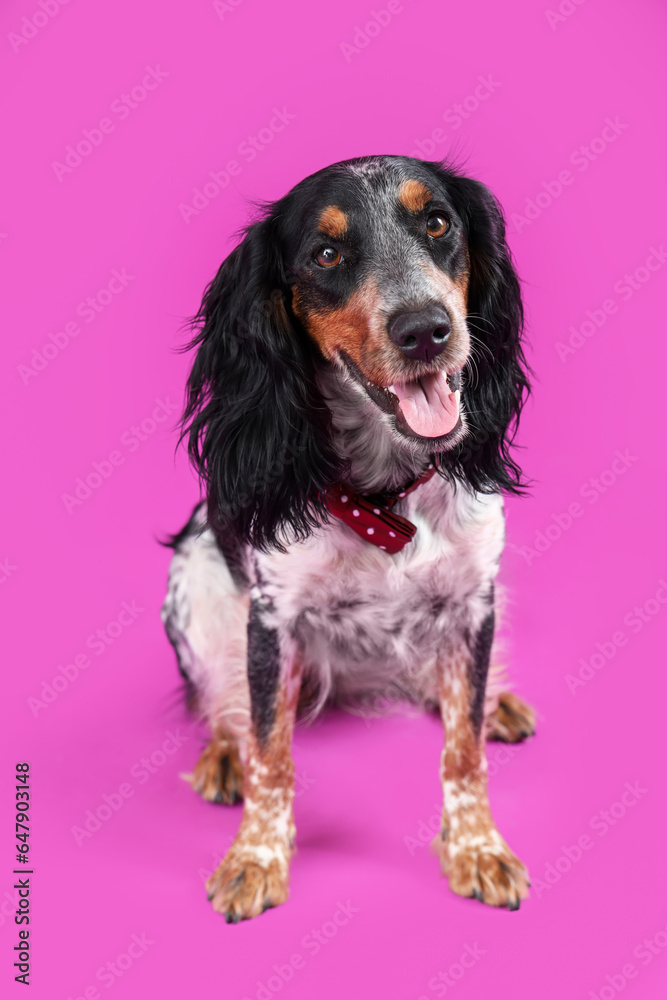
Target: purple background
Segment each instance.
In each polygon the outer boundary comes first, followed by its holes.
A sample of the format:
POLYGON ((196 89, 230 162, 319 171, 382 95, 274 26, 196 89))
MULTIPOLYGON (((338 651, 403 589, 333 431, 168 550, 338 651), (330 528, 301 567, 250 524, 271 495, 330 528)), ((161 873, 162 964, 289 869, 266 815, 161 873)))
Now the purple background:
POLYGON ((378 996, 398 1000, 439 997, 662 998, 667 978, 664 763, 665 530, 664 370, 665 182, 664 178, 665 8, 657 2, 468 3, 278 4, 263 0, 184 4, 8 0, 2 10, 3 207, 0 216, 0 254, 4 276, 2 385, 4 466, 0 577, 4 668, 0 832, 0 979, 4 996, 24 995, 13 979, 13 763, 27 758, 32 765, 32 998, 123 997, 325 998, 378 996), (494 910, 452 895, 425 843, 438 803, 439 722, 402 714, 380 719, 332 715, 295 736, 298 844, 288 904, 240 926, 228 927, 206 901, 203 881, 233 837, 241 811, 204 804, 178 776, 193 767, 202 741, 176 703, 176 666, 159 621, 169 555, 155 540, 182 525, 199 491, 173 433, 190 360, 175 352, 188 318, 255 200, 278 197, 306 174, 347 156, 418 151, 435 158, 452 152, 503 201, 524 289, 536 386, 522 425, 523 463, 535 483, 532 498, 508 503, 509 542, 501 573, 511 597, 505 633, 510 677, 539 713, 539 735, 514 752, 490 745, 491 797, 498 826, 534 877, 532 895, 517 914, 494 910), (73 832, 106 796, 119 808, 79 845, 73 832), (108 475, 76 505, 64 502, 96 464, 108 475), (94 633, 119 617, 112 645, 95 645, 94 633), (136 934, 144 945, 114 967, 136 934), (86 129, 96 143, 75 160, 86 129), (162 752, 168 731, 188 738, 162 752), (137 763, 154 755, 153 774, 137 763))

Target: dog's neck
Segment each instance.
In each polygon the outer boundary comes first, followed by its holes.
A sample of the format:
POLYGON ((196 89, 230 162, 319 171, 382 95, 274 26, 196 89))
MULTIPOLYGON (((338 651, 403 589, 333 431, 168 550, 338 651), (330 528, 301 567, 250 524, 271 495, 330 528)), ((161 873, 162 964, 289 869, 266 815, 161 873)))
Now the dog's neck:
POLYGON ((356 384, 345 372, 327 366, 318 373, 318 384, 332 417, 333 442, 337 453, 350 469, 345 479, 356 492, 370 494, 396 493, 426 471, 430 459, 420 453, 406 438, 404 443, 392 426, 392 418, 380 410, 367 396, 362 387, 356 384))

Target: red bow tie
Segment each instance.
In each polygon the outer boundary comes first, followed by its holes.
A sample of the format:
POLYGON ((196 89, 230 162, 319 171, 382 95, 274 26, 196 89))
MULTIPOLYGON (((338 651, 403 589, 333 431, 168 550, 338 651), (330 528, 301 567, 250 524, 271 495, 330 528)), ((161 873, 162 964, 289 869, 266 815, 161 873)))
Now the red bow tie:
POLYGON ((390 508, 399 500, 429 480, 437 471, 432 463, 423 475, 407 486, 400 493, 373 497, 367 497, 354 493, 344 484, 337 484, 329 488, 323 495, 324 504, 329 512, 341 520, 367 541, 392 554, 399 552, 414 536, 417 530, 415 525, 407 519, 391 512, 390 508))

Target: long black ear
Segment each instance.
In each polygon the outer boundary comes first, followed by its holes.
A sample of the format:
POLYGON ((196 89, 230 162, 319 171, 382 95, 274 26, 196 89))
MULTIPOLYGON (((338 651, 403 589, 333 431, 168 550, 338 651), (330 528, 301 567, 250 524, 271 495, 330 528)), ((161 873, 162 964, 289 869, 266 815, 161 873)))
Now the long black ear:
POLYGON ((530 390, 528 379, 530 371, 523 352, 522 343, 524 316, 519 282, 506 240, 505 221, 501 207, 490 191, 481 182, 462 176, 448 165, 428 164, 444 183, 465 226, 470 258, 470 272, 468 296, 468 326, 473 337, 474 363, 466 377, 464 399, 469 435, 459 446, 448 453, 444 462, 457 477, 463 479, 481 493, 502 490, 513 493, 523 493, 526 487, 521 470, 510 451, 523 405, 530 390))
POLYGON ((329 412, 317 391, 313 371, 313 354, 305 334, 291 318, 290 294, 275 222, 270 215, 247 228, 245 238, 227 258, 206 290, 194 324, 199 332, 188 346, 198 348, 189 380, 183 426, 191 459, 205 484, 210 523, 219 537, 230 534, 261 549, 273 546, 282 549, 288 541, 305 537, 327 518, 318 494, 339 477, 338 465, 330 443, 329 412))

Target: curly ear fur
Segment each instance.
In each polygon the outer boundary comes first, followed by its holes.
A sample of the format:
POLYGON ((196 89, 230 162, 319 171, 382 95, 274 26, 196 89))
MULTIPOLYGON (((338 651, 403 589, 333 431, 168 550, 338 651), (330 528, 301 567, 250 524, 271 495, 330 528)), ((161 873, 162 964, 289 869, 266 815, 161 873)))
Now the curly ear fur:
POLYGON ((480 492, 503 491, 522 494, 526 486, 521 471, 510 451, 522 408, 530 389, 528 378, 530 370, 523 353, 522 338, 524 316, 519 282, 506 240, 504 218, 501 207, 491 192, 481 182, 462 176, 448 164, 425 163, 444 183, 465 226, 470 256, 470 272, 468 294, 468 324, 473 335, 475 369, 466 381, 465 396, 469 434, 459 446, 442 456, 442 466, 480 492))
POLYGON ((269 207, 267 217, 249 226, 243 242, 231 252, 206 290, 194 324, 200 330, 188 346, 199 348, 187 385, 187 401, 183 421, 183 436, 187 436, 190 456, 205 485, 211 526, 220 536, 228 533, 263 550, 270 546, 282 549, 291 540, 303 538, 327 518, 318 494, 340 476, 339 464, 330 443, 329 412, 317 392, 313 371, 313 356, 302 330, 291 319, 290 295, 283 264, 276 222, 269 207))

